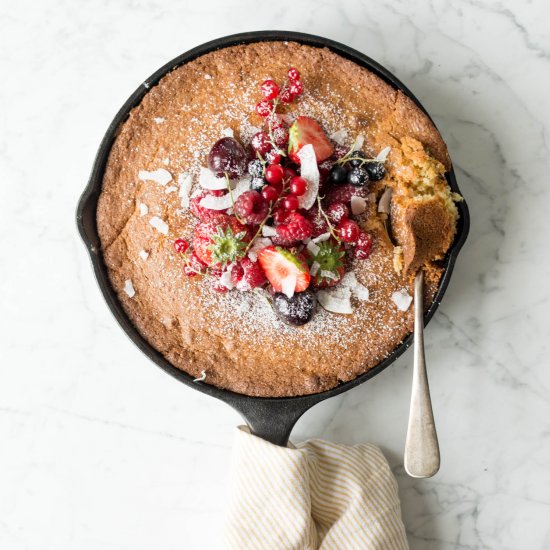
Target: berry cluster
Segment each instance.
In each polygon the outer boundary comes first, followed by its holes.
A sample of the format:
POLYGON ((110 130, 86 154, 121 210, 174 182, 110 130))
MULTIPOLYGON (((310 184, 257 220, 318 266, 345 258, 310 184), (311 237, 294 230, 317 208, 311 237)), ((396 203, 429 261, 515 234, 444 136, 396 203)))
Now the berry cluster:
POLYGON ((363 230, 351 211, 352 197, 367 197, 369 181, 377 181, 385 176, 384 160, 370 159, 362 152, 353 148, 345 152, 331 142, 318 122, 306 116, 298 116, 293 121, 277 112, 278 104, 290 104, 304 92, 299 71, 292 67, 287 73, 288 81, 282 86, 272 79, 265 80, 260 87, 263 98, 256 106, 256 113, 265 120, 265 128, 254 135, 247 149, 234 138, 224 137, 213 145, 208 156, 208 166, 216 177, 226 179, 228 189, 204 189, 190 200, 190 209, 198 219, 191 242, 181 239, 174 241, 174 249, 184 260, 183 272, 191 277, 201 274, 211 280, 212 288, 222 293, 234 288, 242 292, 265 286, 273 296, 273 304, 276 314, 288 324, 299 325, 308 322, 314 314, 317 300, 312 290, 338 286, 351 260, 365 260, 370 254, 372 243, 370 235, 363 230), (319 178, 314 187, 312 181, 301 175, 301 148, 310 145, 310 163, 317 164, 319 178), (249 181, 249 188, 234 197, 230 180, 249 181), (222 201, 223 209, 215 207, 217 201, 222 201))

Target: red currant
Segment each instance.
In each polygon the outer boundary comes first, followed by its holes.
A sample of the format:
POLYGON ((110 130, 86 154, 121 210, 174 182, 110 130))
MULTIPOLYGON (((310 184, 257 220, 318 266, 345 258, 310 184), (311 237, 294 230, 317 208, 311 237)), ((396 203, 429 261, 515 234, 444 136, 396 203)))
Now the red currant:
POLYGON ((189 247, 189 244, 186 240, 182 239, 177 239, 174 243, 174 247, 177 253, 185 253, 189 247))
POLYGON ((286 104, 292 103, 294 99, 294 95, 292 93, 289 88, 284 88, 281 93, 280 96, 281 101, 286 104))
POLYGON ((279 87, 275 81, 271 79, 266 79, 261 85, 261 89, 262 93, 267 100, 272 100, 276 98, 279 93, 279 87))
POLYGON ((292 82, 291 83, 289 88, 294 97, 296 97, 302 94, 303 90, 303 85, 301 81, 297 80, 292 82))
POLYGON ((349 209, 344 203, 340 202, 333 203, 327 208, 326 213, 329 219, 332 223, 337 225, 341 222, 349 217, 349 209))
POLYGON ((284 167, 284 180, 289 180, 297 176, 297 172, 293 169, 289 167, 284 167))
POLYGON ((296 176, 291 179, 290 184, 290 193, 295 196, 300 196, 304 195, 307 189, 307 181, 303 178, 299 176, 296 176))
POLYGON ((268 185, 262 189, 261 193, 264 199, 268 202, 274 202, 278 199, 279 194, 278 190, 275 187, 268 185))
POLYGON ((224 190, 218 189, 220 190, 211 190, 207 193, 216 197, 220 197, 224 195, 227 192, 224 190))
POLYGON ((256 111, 260 116, 265 117, 269 116, 271 113, 273 109, 273 105, 270 101, 266 100, 261 100, 256 106, 256 111))
POLYGON ((284 169, 280 164, 271 164, 266 167, 264 176, 267 182, 275 185, 280 183, 283 179, 284 169))
POLYGON ((350 243, 355 243, 360 235, 360 228, 356 222, 348 219, 344 219, 339 225, 338 223, 337 230, 340 238, 343 242, 350 243))
POLYGON ((298 209, 299 207, 299 203, 298 198, 292 195, 287 195, 283 200, 283 206, 285 210, 290 211, 294 211, 298 209))
POLYGON ((274 141, 277 146, 282 148, 287 146, 289 139, 289 132, 287 128, 283 127, 280 127, 273 130, 273 137, 274 141))
POLYGON ((355 248, 354 253, 355 258, 360 260, 364 260, 368 258, 370 254, 372 245, 372 240, 369 234, 363 231, 362 231, 357 239, 355 248))
POLYGON ((282 158, 280 154, 274 150, 273 149, 267 153, 266 156, 266 160, 271 164, 280 164, 282 158))
POLYGON ((288 218, 289 212, 285 210, 282 206, 278 206, 273 212, 273 218, 275 222, 275 223, 279 224, 284 223, 287 218, 288 218))
POLYGON ((288 78, 292 81, 296 81, 300 79, 300 74, 298 70, 296 68, 292 67, 288 69, 288 78))
POLYGON ((272 149, 272 145, 269 141, 269 137, 266 133, 262 132, 258 132, 252 137, 251 144, 254 149, 262 155, 264 155, 272 149))

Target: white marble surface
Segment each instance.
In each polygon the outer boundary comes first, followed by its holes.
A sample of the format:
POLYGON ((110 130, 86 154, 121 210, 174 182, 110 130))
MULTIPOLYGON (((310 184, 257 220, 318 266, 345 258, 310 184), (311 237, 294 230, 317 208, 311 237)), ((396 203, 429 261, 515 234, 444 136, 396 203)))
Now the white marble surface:
POLYGON ((143 79, 168 60, 202 42, 233 32, 266 28, 301 30, 330 37, 363 51, 393 70, 424 102, 447 140, 472 217, 472 230, 442 306, 426 332, 429 370, 442 454, 442 470, 433 480, 407 479, 402 464, 411 376, 411 352, 368 384, 314 408, 296 425, 294 439, 318 436, 349 443, 368 441, 382 446, 400 483, 404 517, 413 550, 550 548, 550 411, 548 242, 549 226, 550 35, 548 31, 549 5, 545 0, 522 2, 485 1, 371 2, 327 0, 260 2, 115 1, 20 0, 0 4, 0 199, 0 336, 0 549, 215 549, 222 514, 233 429, 240 419, 229 407, 187 389, 154 367, 119 330, 100 295, 74 224, 74 207, 87 179, 99 140, 117 109, 143 79))

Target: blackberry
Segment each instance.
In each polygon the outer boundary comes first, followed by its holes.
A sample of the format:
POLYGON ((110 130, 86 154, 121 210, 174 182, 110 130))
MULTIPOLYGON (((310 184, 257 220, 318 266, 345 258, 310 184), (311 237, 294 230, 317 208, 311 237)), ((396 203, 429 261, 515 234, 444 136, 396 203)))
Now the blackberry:
POLYGON ((373 162, 371 163, 366 163, 365 167, 367 171, 368 175, 370 181, 378 181, 384 178, 386 171, 383 162, 373 162))
POLYGON ((254 177, 262 177, 263 175, 263 166, 260 160, 258 159, 254 159, 248 163, 248 173, 254 177))
POLYGON ((356 187, 361 187, 366 184, 369 180, 369 175, 367 171, 364 167, 359 167, 351 169, 347 176, 347 182, 356 187))
POLYGON ((316 298, 313 292, 309 290, 296 293, 290 298, 282 293, 275 293, 273 300, 273 306, 276 314, 284 323, 294 326, 300 326, 305 324, 310 321, 315 312, 317 303, 316 298))
POLYGON ((264 187, 266 184, 266 182, 263 177, 253 177, 250 184, 250 189, 253 190, 260 192, 264 187))
POLYGON ((330 170, 327 180, 329 184, 337 185, 341 185, 347 182, 347 171, 345 167, 341 165, 337 164, 330 170))

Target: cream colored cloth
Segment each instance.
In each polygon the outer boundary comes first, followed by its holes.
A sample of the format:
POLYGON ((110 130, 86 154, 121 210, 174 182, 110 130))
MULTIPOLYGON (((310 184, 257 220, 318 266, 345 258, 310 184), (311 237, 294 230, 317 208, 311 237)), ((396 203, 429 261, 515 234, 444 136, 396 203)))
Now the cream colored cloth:
POLYGON ((224 537, 226 547, 237 550, 254 549, 300 550, 321 549, 369 550, 408 549, 404 526, 402 522, 396 481, 385 458, 377 447, 367 444, 352 446, 341 445, 322 440, 311 440, 292 448, 279 447, 252 435, 243 429, 237 429, 231 467, 230 500, 225 522, 224 537))

